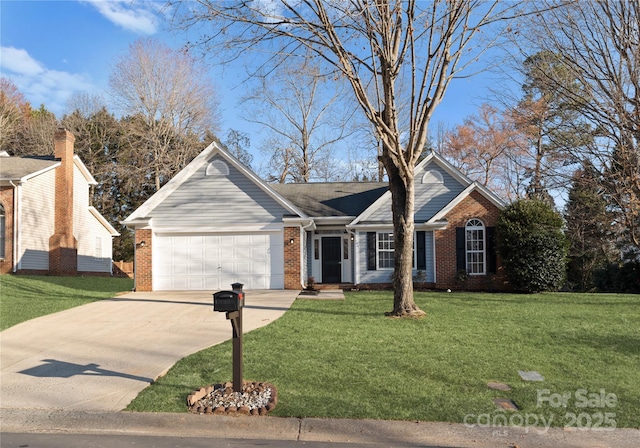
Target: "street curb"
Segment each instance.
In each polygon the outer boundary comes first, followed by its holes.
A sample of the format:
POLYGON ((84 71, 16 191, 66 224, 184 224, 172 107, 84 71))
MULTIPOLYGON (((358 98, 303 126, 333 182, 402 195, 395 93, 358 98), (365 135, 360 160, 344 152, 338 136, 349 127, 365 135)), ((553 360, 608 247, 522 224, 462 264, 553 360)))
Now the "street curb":
POLYGON ((0 432, 65 433, 102 435, 131 435, 280 440, 307 442, 319 442, 381 444, 407 446, 418 445, 423 446, 491 448, 495 447, 576 448, 635 448, 640 445, 640 429, 617 429, 613 431, 570 431, 560 428, 480 427, 471 427, 455 423, 372 420, 262 417, 250 416, 201 415, 182 413, 99 412, 1 408, 0 413, 0 432))

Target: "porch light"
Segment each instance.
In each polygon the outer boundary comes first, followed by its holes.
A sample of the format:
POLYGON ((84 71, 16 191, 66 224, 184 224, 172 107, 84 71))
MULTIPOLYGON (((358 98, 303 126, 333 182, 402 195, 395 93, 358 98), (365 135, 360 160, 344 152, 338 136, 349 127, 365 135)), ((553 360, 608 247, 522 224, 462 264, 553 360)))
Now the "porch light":
POLYGON ((289 243, 292 244, 294 244, 294 240, 295 239, 291 238, 289 243))

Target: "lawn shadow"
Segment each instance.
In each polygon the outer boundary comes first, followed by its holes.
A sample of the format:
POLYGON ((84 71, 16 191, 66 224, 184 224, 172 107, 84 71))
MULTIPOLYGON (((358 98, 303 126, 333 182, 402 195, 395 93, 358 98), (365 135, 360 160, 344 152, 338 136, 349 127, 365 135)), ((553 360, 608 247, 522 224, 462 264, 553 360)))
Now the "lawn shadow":
POLYGON ((120 377, 148 383, 152 383, 153 379, 100 368, 98 364, 92 363, 84 365, 51 359, 44 359, 41 365, 20 371, 19 373, 31 376, 45 378, 45 377, 56 378, 68 378, 79 375, 98 376, 120 377))
POLYGON ((601 350, 614 351, 624 355, 640 355, 640 337, 636 337, 628 335, 599 335, 591 333, 584 333, 576 335, 568 334, 563 334, 559 341, 562 345, 571 344, 578 344, 601 350))
POLYGON ((362 316, 360 317, 374 316, 385 317, 383 312, 348 311, 344 310, 334 310, 314 308, 309 308, 293 307, 289 309, 289 312, 312 313, 317 314, 321 314, 341 316, 362 316))

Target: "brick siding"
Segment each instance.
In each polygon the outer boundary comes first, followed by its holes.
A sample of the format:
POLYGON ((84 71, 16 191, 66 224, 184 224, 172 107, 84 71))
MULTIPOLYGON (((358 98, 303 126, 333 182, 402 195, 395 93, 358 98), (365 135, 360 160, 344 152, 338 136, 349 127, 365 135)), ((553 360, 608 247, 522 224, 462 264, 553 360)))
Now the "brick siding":
POLYGON ((509 289, 498 253, 497 260, 497 273, 493 274, 468 276, 467 280, 463 282, 456 280, 457 269, 456 258, 456 228, 465 226, 468 220, 475 218, 480 219, 486 227, 494 227, 498 220, 501 210, 477 191, 473 191, 470 195, 458 204, 446 217, 448 224, 447 229, 435 231, 436 258, 436 288, 441 289, 495 290, 504 290, 509 289))
POLYGON ((5 231, 4 254, 4 258, 0 258, 0 274, 4 274, 12 272, 13 268, 13 243, 14 237, 13 230, 14 212, 13 208, 14 204, 14 191, 13 187, 0 187, 0 204, 4 207, 5 219, 5 231))
POLYGON ((284 227, 284 288, 293 290, 302 289, 301 278, 301 232, 299 227, 284 227))
POLYGON ((135 232, 135 243, 136 247, 135 252, 135 291, 153 291, 152 274, 152 229, 137 229, 135 232), (140 245, 144 241, 144 246, 140 245))

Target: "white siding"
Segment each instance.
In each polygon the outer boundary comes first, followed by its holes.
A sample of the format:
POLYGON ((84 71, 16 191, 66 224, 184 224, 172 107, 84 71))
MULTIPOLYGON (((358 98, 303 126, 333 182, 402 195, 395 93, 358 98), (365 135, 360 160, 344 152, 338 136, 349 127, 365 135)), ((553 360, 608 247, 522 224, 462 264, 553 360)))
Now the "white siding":
MULTIPOLYGON (((392 279, 393 270, 387 269, 367 270, 367 232, 358 232, 355 239, 355 252, 357 252, 356 264, 356 283, 390 283, 392 279)), ((435 267, 434 240, 433 231, 425 231, 426 273, 426 282, 435 282, 435 267)), ((413 269, 414 278, 417 273, 417 269, 413 269)))
MULTIPOLYGON (((281 223, 283 215, 288 213, 284 208, 253 182, 234 167, 229 164, 229 175, 216 175, 206 176, 206 165, 187 180, 150 213, 156 229, 169 228, 195 228, 243 224, 260 224, 281 223)), ((210 161, 224 160, 218 156, 210 161)))
POLYGON ((78 255, 77 267, 79 272, 111 272, 112 267, 112 237, 105 227, 94 217, 89 210, 90 201, 89 198, 89 185, 79 169, 74 164, 74 206, 73 215, 74 235, 77 241, 78 255), (100 238, 100 244, 96 241, 100 238), (100 248, 98 253, 98 243, 100 248))
POLYGON ((54 223, 55 187, 55 170, 50 170, 42 174, 30 179, 20 186, 19 225, 20 229, 18 247, 18 269, 49 270, 49 239, 55 230, 54 223))
MULTIPOLYGON (((415 222, 426 222, 447 205, 466 188, 443 169, 435 164, 429 164, 426 169, 440 173, 443 178, 444 184, 421 184, 422 176, 416 176, 415 193, 415 212, 414 216, 415 222)), ((375 223, 392 222, 391 205, 390 200, 383 204, 375 212, 362 222, 368 222, 375 223)))

